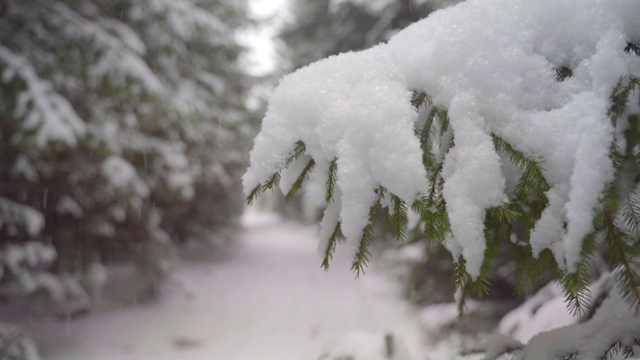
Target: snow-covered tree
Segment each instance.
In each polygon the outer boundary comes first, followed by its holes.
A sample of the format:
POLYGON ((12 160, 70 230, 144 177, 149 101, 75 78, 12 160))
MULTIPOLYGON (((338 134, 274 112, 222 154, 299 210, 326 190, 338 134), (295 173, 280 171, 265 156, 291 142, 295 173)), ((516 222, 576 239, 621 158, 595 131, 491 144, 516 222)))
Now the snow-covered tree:
POLYGON ((309 198, 326 202, 319 247, 325 269, 342 239, 353 259, 352 268, 358 276, 368 263, 373 219, 382 217, 400 239, 406 235, 409 209, 419 215, 426 238, 447 248, 455 260, 455 284, 461 309, 467 296, 481 296, 489 291, 491 259, 504 243, 512 249, 519 292, 525 293, 533 284, 551 278, 561 285, 567 307, 584 322, 533 338, 518 357, 533 359, 573 356, 595 359, 618 347, 626 357, 635 353, 640 340, 640 253, 638 201, 640 90, 640 3, 628 1, 475 0, 441 10, 397 33, 387 42, 364 51, 346 53, 317 62, 286 77, 272 95, 262 127, 250 156, 251 165, 242 180, 249 202, 264 191, 278 185, 284 193, 296 193, 306 181, 309 198))
POLYGON ((0 174, 0 222, 2 258, 1 287, 14 290, 10 296, 27 296, 43 290, 62 303, 67 293, 80 293, 85 279, 88 271, 98 265, 134 260, 152 282, 163 276, 173 252, 173 242, 198 238, 209 241, 210 231, 233 224, 243 205, 235 190, 243 160, 244 145, 251 132, 245 109, 245 93, 252 82, 236 62, 244 49, 235 41, 235 33, 243 24, 247 5, 242 1, 157 0, 127 1, 10 1, 0 3, 0 156, 3 170, 0 174), (40 272, 57 275, 51 280, 27 283, 24 273, 34 275, 40 272), (45 261, 33 260, 34 247, 53 250, 45 261), (24 266, 12 266, 16 259, 23 259, 24 266), (23 255, 8 257, 22 248, 23 255))
POLYGON ((337 54, 342 52, 365 49, 389 38, 394 32, 424 17, 434 10, 436 6, 431 2, 418 0, 402 1, 390 0, 370 1, 348 0, 315 1, 309 0, 291 2, 292 19, 282 30, 280 36, 286 46, 284 50, 291 68, 296 69, 328 56, 337 54))

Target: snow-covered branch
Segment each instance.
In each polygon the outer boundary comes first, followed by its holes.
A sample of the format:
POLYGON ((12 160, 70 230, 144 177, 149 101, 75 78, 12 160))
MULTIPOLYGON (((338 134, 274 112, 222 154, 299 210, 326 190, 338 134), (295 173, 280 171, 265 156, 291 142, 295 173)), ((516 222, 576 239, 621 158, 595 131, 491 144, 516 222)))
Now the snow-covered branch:
MULTIPOLYGON (((443 194, 452 228, 446 244, 456 259, 461 254, 466 261, 466 270, 474 277, 479 275, 485 249, 484 230, 485 210, 508 201, 507 177, 502 166, 504 160, 492 145, 492 136, 498 136, 531 159, 540 159, 550 189, 546 195, 551 201, 530 236, 533 249, 552 249, 560 267, 574 272, 579 261, 583 239, 593 230, 592 223, 602 192, 613 177, 613 167, 609 156, 614 130, 608 113, 611 94, 620 79, 640 73, 640 58, 624 51, 627 41, 639 41, 640 35, 634 14, 640 14, 640 4, 622 1, 598 2, 575 2, 498 0, 494 1, 470 1, 436 13, 398 33, 389 42, 361 52, 343 54, 317 62, 286 77, 271 97, 269 109, 251 155, 251 165, 243 180, 247 194, 285 167, 285 161, 298 140, 305 144, 307 153, 317 164, 314 172, 326 172, 331 161, 337 157, 337 185, 342 195, 341 226, 350 250, 357 248, 371 208, 376 201, 375 190, 382 186, 408 203, 429 187, 419 139, 414 135, 421 114, 410 105, 412 91, 425 92, 437 108, 447 110, 455 144, 446 154, 443 164, 443 194), (556 70, 564 66, 571 68, 572 77, 557 81, 556 70)), ((311 181, 323 186, 327 176, 310 174, 311 181)))
POLYGON ((13 52, 6 47, 0 46, 0 61, 3 65, 2 82, 6 84, 17 78, 24 83, 26 89, 17 95, 16 107, 13 115, 20 120, 25 131, 36 131, 36 143, 43 148, 49 141, 56 140, 64 142, 68 145, 73 146, 77 143, 77 138, 85 133, 85 123, 77 114, 71 104, 62 96, 56 92, 48 81, 40 78, 27 59, 13 52))

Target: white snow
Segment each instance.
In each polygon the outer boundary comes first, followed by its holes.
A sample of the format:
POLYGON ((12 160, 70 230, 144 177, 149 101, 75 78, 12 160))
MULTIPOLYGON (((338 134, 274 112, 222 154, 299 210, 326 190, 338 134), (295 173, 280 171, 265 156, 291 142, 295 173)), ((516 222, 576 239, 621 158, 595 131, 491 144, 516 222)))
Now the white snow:
POLYGON ((499 325, 499 332, 523 343, 527 343, 534 336, 542 332, 569 325, 576 323, 579 319, 570 314, 564 301, 564 295, 561 287, 556 282, 551 282, 517 308, 504 316, 499 325))
POLYGON ((6 47, 0 46, 0 61, 6 66, 2 75, 2 84, 7 83, 17 77, 20 80, 24 82, 26 89, 18 95, 16 108, 13 115, 22 122, 24 130, 35 130, 36 144, 41 147, 46 146, 49 141, 57 140, 72 146, 77 143, 77 138, 83 136, 86 131, 84 122, 77 114, 69 102, 62 96, 53 90, 51 83, 39 77, 35 70, 26 58, 14 53, 6 47))
MULTIPOLYGON (((603 349, 608 349, 618 341, 624 346, 632 346, 640 333, 640 316, 631 309, 625 301, 618 287, 605 280, 605 286, 611 286, 609 292, 593 317, 585 322, 562 327, 538 334, 532 338, 522 352, 514 358, 518 360, 532 360, 553 358, 563 354, 578 353, 580 359, 594 359, 602 357, 603 349)), ((607 277, 611 275, 603 275, 607 277)))
POLYGON ((321 60, 284 78, 271 97, 268 110, 250 156, 251 165, 243 179, 246 193, 281 169, 295 142, 301 140, 306 144, 307 154, 320 165, 338 158, 338 186, 342 192, 341 224, 349 248, 355 248, 367 220, 368 210, 375 198, 372 191, 381 185, 408 202, 427 187, 426 173, 421 160, 422 153, 414 132, 417 114, 409 102, 411 91, 425 91, 436 105, 449 110, 455 144, 444 159, 444 196, 453 230, 446 247, 465 256, 469 274, 478 275, 484 248, 483 230, 484 210, 503 202, 505 178, 499 158, 491 142, 491 134, 499 136, 531 158, 542 161, 545 177, 551 188, 547 197, 558 196, 536 226, 531 242, 535 253, 550 247, 562 268, 573 272, 578 261, 583 238, 591 229, 592 219, 602 191, 612 177, 612 165, 608 155, 614 131, 607 113, 610 94, 620 77, 640 74, 640 58, 623 51, 626 41, 640 43, 640 2, 583 0, 471 0, 437 12, 399 32, 386 43, 358 53, 351 52, 321 60), (557 82, 555 70, 563 65, 572 68, 573 77, 557 82))
POLYGON ((0 197, 0 229, 3 229, 4 227, 19 226, 25 230, 27 234, 33 237, 37 236, 43 228, 45 224, 45 220, 43 214, 34 208, 30 206, 25 205, 0 197))
POLYGON ((47 5, 51 11, 59 15, 60 19, 52 18, 68 29, 69 34, 84 38, 88 38, 92 40, 100 55, 90 68, 89 73, 91 80, 97 82, 106 77, 111 81, 117 81, 124 82, 128 79, 136 79, 149 93, 163 95, 167 91, 164 85, 147 64, 141 56, 144 54, 145 49, 140 40, 132 29, 127 28, 125 24, 120 24, 115 36, 107 30, 112 27, 103 28, 98 24, 89 21, 76 13, 61 3, 54 3, 47 5))
POLYGON ((121 189, 132 188, 138 196, 145 197, 149 195, 149 190, 146 184, 138 177, 137 172, 134 166, 119 156, 111 155, 102 162, 101 171, 102 176, 109 181, 109 184, 116 189, 121 189))
MULTIPOLYGON (((419 358, 421 338, 419 326, 407 303, 399 299, 395 288, 388 279, 373 270, 357 281, 347 267, 351 259, 337 254, 332 269, 324 273, 316 256, 317 228, 284 221, 273 215, 249 212, 244 220, 246 228, 236 248, 231 249, 227 257, 218 262, 185 264, 161 288, 161 296, 158 301, 143 306, 92 314, 85 318, 45 321, 34 319, 27 321, 27 327, 39 343, 42 357, 49 360, 159 360, 188 359, 192 360, 319 359, 323 354, 336 356, 352 349, 352 355, 362 355, 375 349, 355 346, 364 343, 381 347, 386 334, 392 334, 397 348, 407 356, 393 358, 399 360, 419 358)), ((377 353, 380 359, 385 355, 377 353)))

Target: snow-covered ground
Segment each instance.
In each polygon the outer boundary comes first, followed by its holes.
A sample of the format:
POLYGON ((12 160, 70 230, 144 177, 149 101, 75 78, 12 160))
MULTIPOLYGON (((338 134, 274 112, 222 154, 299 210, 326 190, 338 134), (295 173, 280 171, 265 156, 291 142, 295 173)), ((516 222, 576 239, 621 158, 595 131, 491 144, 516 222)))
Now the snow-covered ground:
POLYGON ((405 347, 412 359, 426 359, 421 346, 423 339, 415 316, 408 305, 398 297, 393 282, 373 269, 357 281, 349 270, 349 260, 337 252, 329 272, 324 272, 320 266, 321 260, 316 252, 318 228, 314 226, 305 226, 282 220, 272 215, 266 216, 250 212, 244 217, 245 227, 237 245, 224 260, 208 263, 186 263, 163 285, 161 298, 157 302, 147 305, 99 313, 75 320, 33 324, 30 330, 41 345, 42 358, 46 360, 160 360, 179 359, 183 360, 324 359, 337 355, 336 350, 361 344, 370 351, 382 351, 384 334, 391 334, 405 344, 394 347, 405 347))

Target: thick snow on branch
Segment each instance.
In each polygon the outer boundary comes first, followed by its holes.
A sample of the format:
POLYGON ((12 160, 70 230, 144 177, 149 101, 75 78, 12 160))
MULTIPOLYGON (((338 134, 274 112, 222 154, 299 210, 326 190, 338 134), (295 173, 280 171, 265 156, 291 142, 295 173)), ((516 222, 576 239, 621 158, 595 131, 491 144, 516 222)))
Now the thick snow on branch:
MULTIPOLYGON (((231 31, 228 25, 212 13, 205 10, 200 7, 192 1, 156 0, 146 0, 135 3, 131 11, 131 15, 135 19, 147 17, 150 13, 154 15, 159 14, 165 17, 167 23, 181 38, 188 38, 193 37, 194 33, 202 31, 209 34, 230 33, 231 31)), ((209 41, 216 42, 223 41, 219 36, 210 36, 209 41)))
POLYGON ((0 197, 0 229, 7 227, 20 227, 24 229, 29 236, 34 237, 38 235, 43 228, 45 223, 43 215, 39 211, 32 207, 20 204, 4 198, 0 197))
POLYGON ((2 76, 2 83, 7 83, 17 77, 24 82, 26 89, 18 95, 17 105, 13 115, 21 120, 25 130, 36 130, 36 143, 43 148, 50 140, 58 140, 72 146, 76 144, 78 136, 84 135, 86 131, 84 122, 77 114, 69 102, 54 90, 49 82, 40 78, 30 64, 28 60, 0 45, 0 66, 5 67, 2 76))
POLYGON ((375 200, 374 190, 381 185, 407 202, 426 189, 428 183, 418 139, 414 134, 417 113, 410 104, 411 91, 425 91, 438 107, 448 109, 455 144, 445 156, 443 166, 444 192, 452 233, 447 246, 455 255, 462 254, 466 259, 468 273, 478 275, 484 252, 483 220, 485 208, 499 205, 506 199, 500 158, 492 143, 492 135, 497 135, 531 158, 542 161, 545 177, 551 188, 548 195, 551 203, 536 226, 531 241, 534 250, 550 248, 562 266, 573 272, 578 261, 583 239, 591 230, 594 211, 604 187, 612 178, 612 164, 608 156, 614 129, 608 116, 609 96, 621 77, 640 74, 640 58, 624 51, 627 41, 640 43, 640 2, 617 0, 608 1, 584 0, 471 0, 437 12, 396 34, 389 42, 361 52, 343 54, 317 62, 286 77, 274 93, 251 155, 251 166, 244 177, 244 186, 247 193, 281 169, 298 140, 306 143, 306 153, 325 169, 328 162, 338 158, 338 186, 342 195, 341 222, 348 244, 358 243, 367 219, 369 208, 375 200), (570 67, 573 75, 563 81, 556 80, 556 69, 570 67))
POLYGON ((168 91, 155 73, 147 64, 142 57, 146 50, 144 44, 134 31, 123 24, 117 24, 113 21, 100 24, 89 21, 62 4, 58 3, 52 3, 49 8, 59 17, 52 17, 50 21, 59 21, 61 26, 74 38, 84 38, 91 39, 100 55, 89 71, 94 80, 108 77, 112 80, 116 79, 123 81, 129 78, 137 80, 149 92, 155 94, 162 95, 168 91), (106 30, 110 30, 117 35, 114 35, 106 30))

